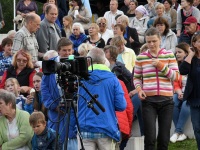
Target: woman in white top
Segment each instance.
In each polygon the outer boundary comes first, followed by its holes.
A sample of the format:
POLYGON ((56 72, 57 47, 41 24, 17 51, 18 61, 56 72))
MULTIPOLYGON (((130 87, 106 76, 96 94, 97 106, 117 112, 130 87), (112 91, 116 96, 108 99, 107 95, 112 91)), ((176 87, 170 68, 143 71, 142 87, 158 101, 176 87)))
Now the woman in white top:
POLYGON ((136 16, 134 17, 132 21, 131 21, 129 26, 136 29, 138 33, 140 43, 144 44, 142 43, 144 43, 144 38, 145 32, 147 29, 147 23, 149 20, 148 12, 144 6, 142 5, 141 5, 137 7, 135 11, 136 16))

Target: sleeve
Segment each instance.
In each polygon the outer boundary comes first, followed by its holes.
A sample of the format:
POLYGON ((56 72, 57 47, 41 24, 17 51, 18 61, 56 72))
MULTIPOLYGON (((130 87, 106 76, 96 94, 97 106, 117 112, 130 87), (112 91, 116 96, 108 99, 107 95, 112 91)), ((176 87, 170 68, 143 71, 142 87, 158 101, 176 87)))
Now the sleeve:
POLYGON ((14 38, 12 48, 12 53, 14 54, 21 49, 22 49, 24 44, 23 43, 24 36, 21 32, 17 32, 14 38))
POLYGON ((33 87, 32 88, 34 87, 33 82, 33 77, 36 73, 36 71, 34 69, 33 71, 29 76, 29 87, 33 87))
POLYGON ((68 15, 72 17, 73 19, 74 17, 74 12, 76 11, 72 10, 72 8, 68 11, 68 15))
POLYGON ((131 32, 129 33, 131 37, 131 38, 135 41, 131 43, 131 46, 133 50, 135 46, 136 47, 140 46, 140 44, 138 34, 136 29, 134 28, 130 28, 131 32))
POLYGON ((179 69, 177 63, 177 62, 173 53, 171 53, 168 59, 169 59, 169 63, 168 65, 164 65, 163 63, 159 61, 157 66, 158 70, 160 70, 165 76, 173 81, 177 81, 179 78, 179 69))
POLYGON ((134 69, 134 75, 133 79, 134 85, 137 90, 138 91, 142 90, 142 67, 141 63, 138 59, 137 57, 134 69))
POLYGON ((177 19, 176 30, 181 30, 182 28, 182 23, 181 10, 179 10, 177 14, 177 19))
POLYGON ((177 38, 175 34, 176 33, 173 33, 170 44, 170 50, 174 53, 175 53, 175 49, 177 44, 178 44, 177 38))
POLYGON ((179 69, 181 75, 185 75, 189 74, 191 68, 191 64, 187 63, 189 62, 183 61, 180 66, 179 69))
POLYGON ((5 83, 7 76, 7 71, 4 71, 4 73, 2 77, 2 79, 0 85, 0 89, 4 89, 5 85, 5 83))
POLYGON ((115 110, 118 111, 122 111, 126 109, 127 104, 125 99, 123 90, 121 85, 118 79, 116 78, 114 82, 115 82, 115 89, 114 100, 115 110))
POLYGON ((180 84, 179 83, 181 79, 182 81, 182 77, 181 74, 179 80, 173 82, 174 87, 174 91, 178 90, 179 88, 181 90, 180 84))
POLYGON ((29 123, 29 117, 30 115, 26 112, 22 111, 18 112, 20 113, 18 118, 17 123, 19 131, 19 136, 15 138, 10 140, 10 141, 3 143, 2 148, 3 149, 7 150, 10 149, 15 149, 25 146, 23 145, 27 145, 28 142, 31 141, 33 135, 33 131, 29 123))
POLYGON ((32 1, 34 2, 34 10, 36 14, 38 12, 38 8, 36 2, 32 1))
POLYGON ((175 9, 171 9, 172 13, 171 17, 172 19, 171 23, 171 27, 176 27, 177 17, 177 13, 175 9))
POLYGON ((22 11, 20 10, 21 0, 17 3, 16 9, 16 13, 18 11, 22 11))
POLYGON ((32 113, 34 110, 33 103, 27 104, 25 102, 24 110, 30 114, 32 114, 32 113))
POLYGON ((55 74, 50 74, 52 75, 43 75, 41 85, 41 95, 43 95, 42 98, 42 102, 43 102, 45 107, 49 110, 55 110, 58 105, 60 98, 59 92, 57 86, 56 80, 55 78, 55 74))
POLYGON ((194 7, 193 6, 193 11, 192 16, 194 16, 197 20, 199 24, 200 22, 200 17, 199 13, 200 13, 198 9, 194 7))
POLYGON ((87 8, 84 8, 85 16, 81 16, 84 18, 81 18, 82 21, 86 23, 89 23, 90 21, 90 16, 88 11, 87 8))
POLYGON ((37 31, 36 36, 38 42, 39 48, 39 52, 44 53, 49 49, 48 30, 49 30, 47 26, 44 25, 46 24, 41 24, 40 29, 37 31))

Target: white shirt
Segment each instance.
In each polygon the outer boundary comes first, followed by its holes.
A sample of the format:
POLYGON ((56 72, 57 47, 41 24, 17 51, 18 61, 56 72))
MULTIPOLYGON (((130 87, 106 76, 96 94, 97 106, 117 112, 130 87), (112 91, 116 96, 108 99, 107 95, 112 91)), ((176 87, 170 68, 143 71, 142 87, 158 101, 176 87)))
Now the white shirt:
POLYGON ((110 11, 105 12, 104 17, 107 19, 108 23, 108 29, 112 30, 112 25, 115 25, 116 23, 115 17, 120 14, 124 15, 123 14, 125 13, 121 12, 123 11, 117 10, 115 14, 114 14, 110 11))
POLYGON ((99 33, 99 37, 100 37, 105 41, 105 45, 106 44, 109 38, 113 38, 114 36, 114 34, 112 30, 106 29, 106 31, 102 34, 99 33))

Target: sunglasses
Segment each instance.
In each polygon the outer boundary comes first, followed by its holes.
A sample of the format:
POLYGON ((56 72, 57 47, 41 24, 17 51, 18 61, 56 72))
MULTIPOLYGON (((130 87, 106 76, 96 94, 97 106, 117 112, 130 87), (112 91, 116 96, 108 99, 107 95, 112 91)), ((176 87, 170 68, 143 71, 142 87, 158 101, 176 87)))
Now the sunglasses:
POLYGON ((98 23, 98 25, 106 26, 105 25, 107 24, 105 23, 98 23))
POLYGON ((21 59, 20 59, 15 60, 19 63, 22 62, 23 63, 27 63, 27 60, 21 59))

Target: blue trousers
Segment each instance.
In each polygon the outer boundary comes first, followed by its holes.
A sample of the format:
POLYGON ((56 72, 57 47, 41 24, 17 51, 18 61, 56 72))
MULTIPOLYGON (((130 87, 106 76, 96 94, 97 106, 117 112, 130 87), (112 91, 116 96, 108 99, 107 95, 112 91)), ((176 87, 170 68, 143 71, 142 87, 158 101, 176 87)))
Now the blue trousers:
POLYGON ((175 132, 181 134, 183 133, 183 130, 187 120, 188 120, 190 113, 190 108, 187 104, 186 106, 186 101, 180 100, 178 98, 178 94, 174 94, 173 99, 174 103, 173 116, 173 120, 175 128, 175 132))

